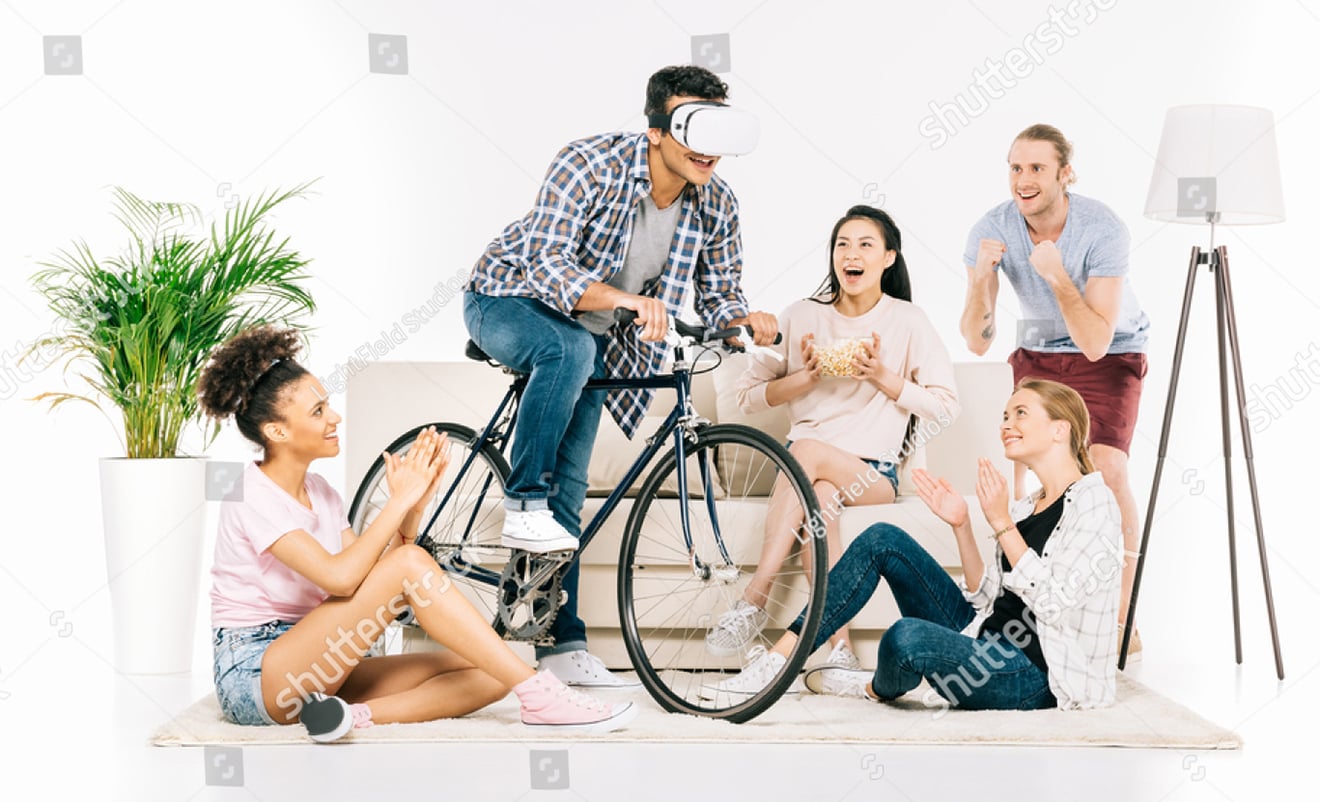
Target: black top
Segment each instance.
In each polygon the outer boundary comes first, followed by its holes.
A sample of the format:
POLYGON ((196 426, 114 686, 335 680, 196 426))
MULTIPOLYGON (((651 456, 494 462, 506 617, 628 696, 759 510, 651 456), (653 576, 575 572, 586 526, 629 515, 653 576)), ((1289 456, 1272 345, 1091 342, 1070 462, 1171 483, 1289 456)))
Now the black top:
MULTIPOLYGON (((996 632, 1019 647, 1035 666, 1048 674, 1048 670, 1039 641, 1035 616, 1016 592, 1005 588, 995 601, 990 615, 982 625, 977 637, 984 637, 991 632, 996 632), (1021 621, 1020 625, 1012 627, 1014 637, 1009 637, 1005 630, 1010 621, 1021 621)), ((1067 490, 1048 507, 1031 515, 1016 524, 1016 528, 1030 549, 1041 555, 1046 543, 1058 526, 1061 517, 1067 490)), ((1001 554, 1001 570, 1006 573, 1012 569, 1007 557, 1001 554)))

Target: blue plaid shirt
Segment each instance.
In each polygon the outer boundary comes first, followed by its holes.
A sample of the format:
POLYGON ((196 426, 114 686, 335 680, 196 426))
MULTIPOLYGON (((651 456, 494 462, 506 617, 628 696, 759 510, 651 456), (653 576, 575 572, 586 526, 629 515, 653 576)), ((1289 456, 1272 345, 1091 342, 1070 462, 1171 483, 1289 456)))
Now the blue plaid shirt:
MULTIPOLYGON (((606 282, 622 269, 640 200, 652 191, 647 158, 649 144, 644 134, 611 133, 579 140, 568 144, 551 163, 533 209, 525 217, 510 224, 488 247, 475 266, 467 289, 484 295, 534 298, 568 316, 592 282, 606 282)), ((695 309, 707 326, 722 328, 748 313, 741 285, 742 252, 737 202, 730 188, 715 175, 704 188, 689 184, 680 198, 682 205, 669 260, 662 274, 641 291, 662 301, 672 315, 682 312, 689 285, 696 288, 695 309)), ((639 341, 636 326, 627 326, 621 336, 608 337, 605 360, 611 377, 640 377, 660 372, 666 356, 666 344, 639 341)), ((653 393, 645 390, 611 391, 605 406, 630 438, 645 415, 653 393)))

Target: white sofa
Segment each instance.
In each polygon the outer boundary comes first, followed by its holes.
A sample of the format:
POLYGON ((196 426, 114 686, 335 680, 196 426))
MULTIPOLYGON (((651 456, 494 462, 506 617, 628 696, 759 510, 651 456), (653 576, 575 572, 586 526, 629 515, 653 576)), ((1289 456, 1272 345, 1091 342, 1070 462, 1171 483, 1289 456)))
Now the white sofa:
MULTIPOLYGON (((889 522, 906 530, 955 576, 961 573, 952 534, 910 489, 910 469, 921 466, 947 479, 968 499, 972 520, 985 556, 990 554, 989 533, 974 496, 976 457, 989 457, 1010 480, 1010 465, 1004 458, 997 431, 1003 407, 1011 390, 1011 369, 1006 363, 966 362, 954 364, 962 414, 948 427, 923 426, 927 432, 900 477, 900 494, 895 504, 848 507, 839 519, 845 546, 872 523, 889 522)), ((479 428, 487 421, 509 385, 509 376, 481 362, 378 362, 367 365, 348 379, 346 410, 346 495, 348 499, 378 454, 402 432, 422 423, 453 421, 479 428)), ((630 667, 619 632, 615 584, 620 535, 627 518, 627 507, 617 510, 583 555, 579 611, 586 624, 592 650, 614 668, 630 667)), ((647 421, 637 439, 628 441, 606 412, 603 416, 590 471, 591 493, 582 519, 587 522, 641 448, 641 436, 653 430, 673 403, 672 393, 659 394, 651 410, 657 415, 647 421)), ((783 442, 789 426, 782 408, 747 417, 738 409, 732 388, 743 368, 742 356, 727 356, 720 369, 693 378, 694 402, 699 413, 713 422, 738 422, 760 428, 783 442)), ((890 595, 882 590, 853 622, 853 641, 865 663, 871 663, 880 634, 900 614, 890 595)), ((759 543, 762 534, 759 529, 738 534, 759 543)))

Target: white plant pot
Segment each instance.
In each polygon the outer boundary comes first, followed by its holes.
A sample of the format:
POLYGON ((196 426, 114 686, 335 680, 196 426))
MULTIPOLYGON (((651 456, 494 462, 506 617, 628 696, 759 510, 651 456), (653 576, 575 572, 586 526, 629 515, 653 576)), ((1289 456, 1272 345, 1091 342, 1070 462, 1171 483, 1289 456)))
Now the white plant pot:
POLYGON ((102 458, 99 465, 108 576, 112 605, 116 669, 125 674, 174 674, 191 672, 202 550, 206 523, 205 458, 140 459, 102 458))

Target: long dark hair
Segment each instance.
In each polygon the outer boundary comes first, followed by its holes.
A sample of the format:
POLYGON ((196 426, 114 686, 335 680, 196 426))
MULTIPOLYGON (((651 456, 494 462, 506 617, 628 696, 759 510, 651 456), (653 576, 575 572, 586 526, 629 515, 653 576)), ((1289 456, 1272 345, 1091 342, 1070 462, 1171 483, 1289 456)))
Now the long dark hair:
POLYGON ((912 298, 910 279, 901 247, 901 233, 890 215, 881 209, 864 204, 852 206, 834 225, 827 247, 827 276, 810 299, 825 304, 835 304, 840 297, 840 283, 834 268, 833 255, 836 240, 843 225, 852 220, 868 220, 878 227, 883 237, 885 249, 897 252, 894 263, 884 271, 881 280, 881 289, 884 294, 911 302, 912 298))
POLYGON ((232 415, 241 434, 256 445, 266 448, 267 442, 261 428, 264 424, 282 419, 278 409, 281 394, 285 388, 309 373, 295 359, 302 347, 298 331, 267 326, 248 330, 236 336, 214 351, 199 381, 199 404, 209 417, 220 420, 232 415))

